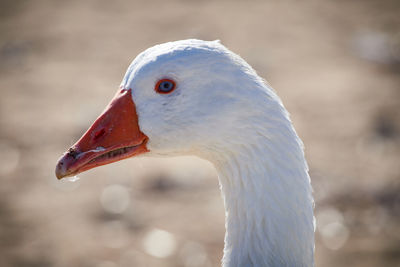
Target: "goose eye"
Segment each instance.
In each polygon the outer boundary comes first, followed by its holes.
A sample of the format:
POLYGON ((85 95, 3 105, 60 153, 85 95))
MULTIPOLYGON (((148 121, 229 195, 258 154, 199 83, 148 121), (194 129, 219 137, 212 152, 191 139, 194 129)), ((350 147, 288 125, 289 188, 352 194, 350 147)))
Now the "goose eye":
POLYGON ((171 92, 175 89, 176 85, 174 81, 169 79, 162 79, 158 81, 155 87, 156 92, 157 92, 161 94, 167 94, 171 92))

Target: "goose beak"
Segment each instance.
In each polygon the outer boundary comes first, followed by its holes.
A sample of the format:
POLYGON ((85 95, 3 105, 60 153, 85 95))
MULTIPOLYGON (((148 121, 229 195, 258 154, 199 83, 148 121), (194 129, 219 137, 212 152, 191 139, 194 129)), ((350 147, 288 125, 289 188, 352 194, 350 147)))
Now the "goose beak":
POLYGON ((131 89, 121 89, 114 97, 110 103, 103 112, 86 132, 59 160, 56 166, 55 173, 58 179, 75 175, 84 171, 103 165, 148 152, 146 145, 148 139, 146 135, 142 133, 139 127, 135 105, 132 98, 131 89))

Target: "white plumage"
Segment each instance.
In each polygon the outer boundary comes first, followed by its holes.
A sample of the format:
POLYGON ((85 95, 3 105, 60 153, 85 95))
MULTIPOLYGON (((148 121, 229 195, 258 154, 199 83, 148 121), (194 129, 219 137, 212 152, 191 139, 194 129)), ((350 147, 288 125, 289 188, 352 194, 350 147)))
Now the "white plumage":
POLYGON ((122 82, 120 90, 110 104, 79 141, 63 155, 56 167, 56 174, 59 179, 102 165, 140 154, 151 156, 195 155, 211 162, 217 170, 226 212, 226 230, 223 267, 271 266, 313 266, 314 241, 313 201, 310 180, 301 142, 293 127, 288 114, 275 92, 243 59, 231 52, 217 41, 185 40, 157 45, 141 53, 131 64, 122 82), (162 83, 164 91, 157 91, 162 83))
POLYGON ((226 232, 223 262, 223 267, 252 266, 313 266, 314 242, 313 203, 312 193, 301 141, 294 130, 288 114, 274 90, 242 59, 227 49, 217 41, 184 40, 154 46, 140 54, 131 64, 121 85, 124 88, 131 88, 139 119, 140 128, 149 138, 148 147, 150 151, 147 155, 196 155, 213 163, 218 172, 226 213, 226 232), (177 81, 177 89, 169 95, 159 95, 153 89, 155 81, 164 77, 171 77, 177 81))

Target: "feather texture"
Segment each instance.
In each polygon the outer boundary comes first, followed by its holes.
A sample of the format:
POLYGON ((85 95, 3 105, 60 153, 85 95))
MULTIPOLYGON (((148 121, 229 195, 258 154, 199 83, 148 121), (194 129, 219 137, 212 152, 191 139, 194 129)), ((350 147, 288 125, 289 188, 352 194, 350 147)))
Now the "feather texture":
POLYGON ((226 230, 223 267, 252 266, 313 266, 314 242, 313 204, 312 191, 302 144, 293 127, 288 114, 277 94, 244 60, 224 47, 219 41, 184 40, 154 46, 140 54, 131 64, 122 82, 122 87, 132 89, 132 96, 136 106, 141 130, 149 137, 148 147, 150 151, 148 155, 159 156, 196 155, 213 163, 218 172, 226 213, 226 230), (154 90, 155 83, 161 78, 170 78, 176 81, 177 87, 170 95, 159 95, 154 90))

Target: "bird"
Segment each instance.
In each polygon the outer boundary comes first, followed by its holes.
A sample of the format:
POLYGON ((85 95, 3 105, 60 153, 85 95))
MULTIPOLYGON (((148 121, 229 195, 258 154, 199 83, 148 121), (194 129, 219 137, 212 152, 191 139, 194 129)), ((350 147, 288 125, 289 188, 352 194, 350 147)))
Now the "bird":
POLYGON ((93 168, 131 157, 144 156, 196 156, 211 162, 216 169, 225 210, 225 235, 223 256, 221 261, 222 267, 279 266, 314 266, 314 243, 315 221, 313 213, 314 203, 310 178, 303 145, 295 130, 288 113, 274 89, 242 58, 225 47, 219 40, 211 41, 189 39, 158 44, 145 50, 136 57, 128 68, 120 87, 111 102, 77 142, 62 155, 57 164, 55 172, 58 179, 75 175, 93 168))

